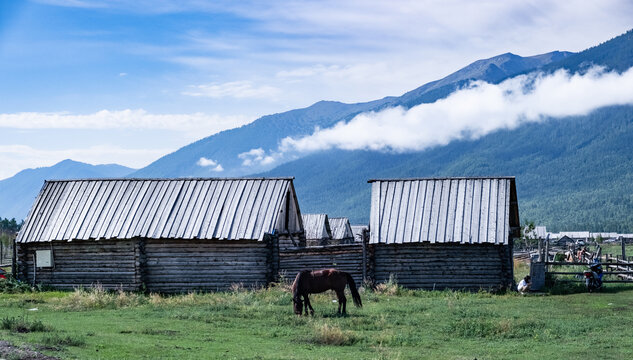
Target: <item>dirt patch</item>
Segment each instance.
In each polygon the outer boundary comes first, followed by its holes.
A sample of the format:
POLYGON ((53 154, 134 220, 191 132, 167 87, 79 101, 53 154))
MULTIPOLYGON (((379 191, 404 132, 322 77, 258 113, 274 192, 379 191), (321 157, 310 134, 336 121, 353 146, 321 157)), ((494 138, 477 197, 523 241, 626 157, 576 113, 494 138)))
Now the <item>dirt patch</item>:
POLYGON ((5 359, 23 359, 46 360, 57 360, 58 358, 48 356, 40 353, 31 349, 24 347, 18 347, 14 346, 8 342, 0 340, 0 358, 5 359))

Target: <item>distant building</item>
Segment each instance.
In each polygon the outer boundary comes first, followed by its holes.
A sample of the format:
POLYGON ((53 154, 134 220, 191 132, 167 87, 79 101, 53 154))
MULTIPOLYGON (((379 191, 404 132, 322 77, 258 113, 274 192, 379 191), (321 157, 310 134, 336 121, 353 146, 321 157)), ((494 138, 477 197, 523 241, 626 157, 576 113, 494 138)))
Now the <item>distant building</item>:
POLYGON ((354 235, 354 241, 357 242, 362 242, 363 240, 363 231, 368 231, 369 227, 366 225, 351 225, 351 228, 354 235))
POLYGON ((302 219, 305 232, 307 246, 318 246, 327 245, 332 238, 332 232, 327 214, 302 214, 302 219))
POLYGON ((333 217, 329 218, 329 222, 332 234, 332 238, 330 244, 349 244, 354 242, 354 235, 348 218, 344 217, 333 217))

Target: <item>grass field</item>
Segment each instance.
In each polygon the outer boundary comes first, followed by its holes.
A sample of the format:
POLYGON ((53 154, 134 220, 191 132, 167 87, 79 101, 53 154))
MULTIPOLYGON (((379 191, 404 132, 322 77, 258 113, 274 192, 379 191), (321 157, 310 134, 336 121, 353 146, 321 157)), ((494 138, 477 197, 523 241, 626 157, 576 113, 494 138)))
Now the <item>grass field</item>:
POLYGON ((497 359, 587 358, 591 357, 621 359, 633 357, 633 338, 629 335, 633 317, 633 287, 610 286, 600 294, 577 293, 564 295, 522 296, 513 293, 502 295, 481 293, 409 291, 390 284, 375 292, 362 291, 364 308, 350 307, 348 317, 335 317, 336 306, 332 293, 315 296, 313 303, 317 314, 313 317, 297 317, 292 312, 290 294, 281 287, 254 291, 239 289, 229 293, 195 294, 166 297, 97 291, 43 292, 20 294, 0 294, 0 337, 17 345, 29 344, 40 352, 60 358, 148 359, 163 358, 288 359, 418 359, 497 359))
MULTIPOLYGON (((614 256, 617 255, 621 255, 622 253, 621 249, 621 244, 617 243, 610 243, 608 244, 602 244, 601 246, 602 250, 602 254, 610 254, 614 256)), ((627 256, 633 256, 633 244, 625 244, 625 249, 627 256)))

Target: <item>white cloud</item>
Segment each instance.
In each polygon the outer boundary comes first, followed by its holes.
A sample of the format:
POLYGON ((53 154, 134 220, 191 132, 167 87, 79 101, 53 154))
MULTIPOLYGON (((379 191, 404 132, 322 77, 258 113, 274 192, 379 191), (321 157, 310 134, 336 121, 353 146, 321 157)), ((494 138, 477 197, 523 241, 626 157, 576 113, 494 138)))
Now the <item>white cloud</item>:
POLYGON ((202 167, 214 167, 210 170, 217 172, 222 172, 224 169, 221 164, 214 160, 205 158, 206 157, 201 157, 196 164, 202 167))
POLYGON ((108 8, 121 12, 151 14, 211 13, 223 18, 240 20, 223 24, 221 31, 207 30, 193 24, 178 33, 178 41, 171 43, 149 43, 143 39, 132 42, 121 42, 128 52, 179 64, 203 78, 212 74, 215 84, 190 82, 177 85, 180 93, 216 108, 223 106, 223 102, 207 100, 234 98, 250 100, 248 109, 259 115, 308 105, 322 99, 352 102, 372 100, 391 95, 399 95, 426 82, 436 80, 473 61, 507 52, 528 56, 555 50, 578 51, 620 34, 630 28, 633 21, 633 2, 626 0, 607 0, 590 2, 583 0, 500 1, 432 0, 352 0, 348 1, 330 0, 319 1, 285 0, 258 1, 142 0, 132 1, 112 0, 38 0, 65 6, 108 8))
POLYGON ((583 75, 577 74, 572 75, 561 70, 549 75, 534 73, 509 79, 497 85, 477 81, 445 98, 429 104, 417 105, 407 110, 401 107, 390 108, 382 111, 359 114, 347 123, 341 122, 330 128, 315 130, 313 134, 299 138, 284 137, 277 150, 267 155, 259 148, 243 154, 251 154, 249 158, 260 163, 267 157, 279 160, 298 153, 306 153, 336 148, 347 150, 375 150, 401 152, 419 151, 435 146, 444 145, 458 139, 475 139, 500 129, 512 129, 526 122, 539 122, 550 117, 560 117, 586 114, 600 107, 622 104, 633 104, 633 68, 621 74, 614 72, 605 72, 599 68, 593 68, 583 75))
POLYGON ((196 97, 223 98, 227 97, 240 99, 247 98, 274 98, 280 93, 280 89, 270 86, 263 85, 261 86, 256 86, 250 81, 232 81, 234 82, 220 83, 216 83, 190 86, 194 90, 184 92, 181 94, 196 97))
POLYGON ((0 114, 0 127, 26 129, 119 129, 123 128, 144 129, 156 129, 180 131, 192 131, 198 134, 211 135, 220 131, 240 126, 251 122, 253 118, 242 116, 223 116, 200 113, 182 114, 153 114, 141 109, 128 109, 119 111, 103 110, 90 114, 73 114, 66 112, 49 113, 33 112, 8 113, 0 114))
POLYGON ((250 151, 238 154, 238 158, 243 159, 242 165, 245 166, 264 165, 268 165, 273 163, 277 160, 273 156, 265 154, 265 151, 261 148, 257 148, 255 149, 251 149, 250 151))
POLYGON ((204 167, 211 166, 216 166, 218 163, 215 161, 210 159, 204 158, 206 157, 202 157, 198 160, 197 165, 204 167))
POLYGON ((31 168, 47 166, 51 166, 60 161, 67 159, 94 164, 104 164, 115 163, 134 168, 140 168, 145 166, 159 157, 174 150, 175 149, 132 149, 115 146, 102 145, 85 148, 76 148, 52 150, 53 149, 40 149, 25 145, 0 145, 0 180, 9 177, 26 168, 31 168))

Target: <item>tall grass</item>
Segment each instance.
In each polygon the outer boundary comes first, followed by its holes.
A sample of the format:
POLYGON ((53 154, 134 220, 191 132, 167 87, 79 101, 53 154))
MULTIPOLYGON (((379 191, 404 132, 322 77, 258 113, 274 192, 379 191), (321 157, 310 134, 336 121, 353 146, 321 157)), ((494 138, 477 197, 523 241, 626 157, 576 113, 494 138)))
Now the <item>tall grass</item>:
POLYGON ((52 329, 48 326, 44 325, 40 320, 30 320, 26 317, 5 317, 0 320, 0 329, 7 330, 20 333, 37 332, 44 332, 52 329))
POLYGON ((110 291, 105 289, 99 284, 87 289, 83 288, 75 289, 70 295, 58 299, 58 303, 56 305, 56 309, 63 310, 77 311, 99 309, 115 309, 138 306, 147 303, 147 297, 141 294, 133 293, 121 290, 115 291, 110 291))
POLYGON ((340 327, 326 323, 322 323, 314 327, 314 332, 309 341, 317 344, 324 345, 332 345, 339 346, 352 345, 358 340, 356 336, 350 331, 343 331, 340 327))
POLYGON ((80 336, 64 335, 60 335, 56 333, 52 334, 46 335, 40 340, 42 344, 47 346, 54 347, 72 346, 76 347, 85 345, 86 342, 84 338, 80 336))

